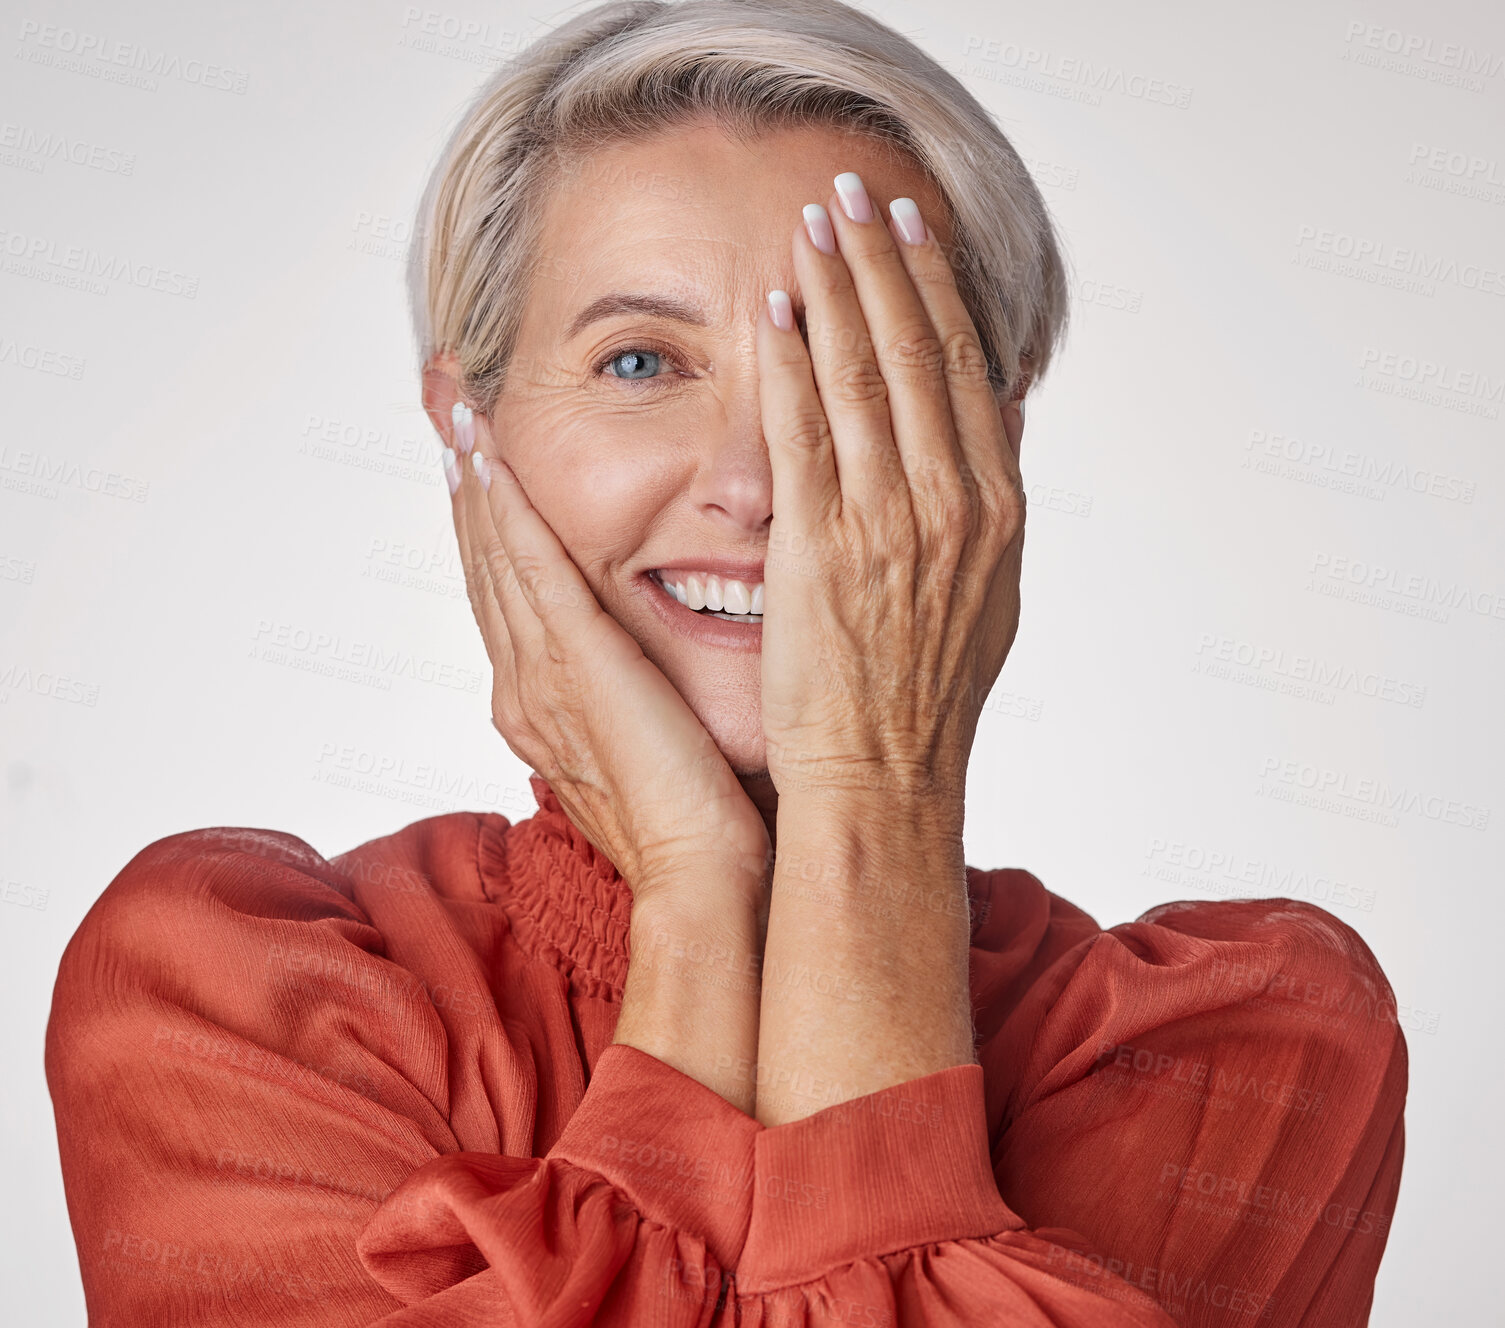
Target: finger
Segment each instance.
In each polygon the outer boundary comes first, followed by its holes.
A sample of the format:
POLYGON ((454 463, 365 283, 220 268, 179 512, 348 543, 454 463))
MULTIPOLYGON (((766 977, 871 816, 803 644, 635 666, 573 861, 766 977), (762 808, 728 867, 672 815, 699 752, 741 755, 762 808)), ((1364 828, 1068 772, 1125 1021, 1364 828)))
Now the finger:
MULTIPOLYGON (((508 699, 509 707, 515 708, 518 689, 516 650, 498 596, 493 575, 479 533, 486 530, 490 518, 483 520, 484 508, 474 497, 481 484, 469 474, 468 454, 473 441, 473 426, 457 417, 453 434, 462 449, 458 457, 446 463, 446 474, 452 473, 452 510, 468 593, 494 671, 493 722, 498 716, 497 693, 508 699)), ((516 735, 502 733, 513 751, 516 735)))
POLYGON ((463 464, 460 491, 461 509, 474 560, 479 566, 489 593, 490 606, 501 621, 501 631, 506 640, 507 674, 511 695, 516 696, 522 667, 535 656, 543 641, 543 629, 518 585, 518 579, 499 534, 482 481, 470 463, 481 451, 477 443, 463 464))
POLYGON ((1017 483, 1018 463, 1015 447, 1003 424, 1001 404, 988 378, 987 359, 973 321, 960 294, 950 260, 911 199, 895 199, 890 205, 891 234, 898 236, 897 251, 924 306, 943 351, 944 375, 964 479, 970 475, 978 483, 997 484, 1010 477, 1017 483), (907 227, 910 237, 922 232, 922 238, 912 239, 903 232, 907 227))
POLYGON ((836 177, 836 203, 830 210, 839 246, 872 343, 875 362, 885 384, 892 434, 918 513, 940 516, 966 500, 959 473, 962 456, 956 436, 941 341, 894 238, 856 173, 848 172, 836 177))
POLYGON ((809 204, 795 235, 794 264, 805 307, 806 332, 814 378, 828 424, 843 510, 849 502, 862 512, 909 511, 909 491, 892 432, 888 387, 876 359, 872 341, 848 265, 837 246, 830 210, 821 204, 809 204), (811 232, 833 248, 831 254, 818 247, 811 232))
POLYGON ((473 458, 475 487, 480 489, 489 529, 488 537, 495 540, 512 575, 507 585, 500 588, 510 627, 515 624, 524 639, 538 647, 590 651, 607 618, 577 565, 556 534, 528 498, 512 468, 501 458, 488 428, 479 428, 473 458))
POLYGON ((770 460, 775 528, 770 533, 768 558, 776 558, 783 550, 819 547, 821 534, 841 515, 841 495, 827 417, 816 385, 808 350, 795 325, 791 297, 783 290, 770 291, 757 320, 756 345, 761 417, 770 460))

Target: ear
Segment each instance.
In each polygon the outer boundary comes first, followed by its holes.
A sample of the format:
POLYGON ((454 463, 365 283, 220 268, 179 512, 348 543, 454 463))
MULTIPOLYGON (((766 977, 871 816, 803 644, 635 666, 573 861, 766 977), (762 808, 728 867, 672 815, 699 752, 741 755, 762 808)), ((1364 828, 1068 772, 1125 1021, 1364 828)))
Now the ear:
MULTIPOLYGON (((1011 397, 1000 403, 1000 412, 1008 441, 1017 463, 1020 456, 1024 426, 1024 412, 1025 398, 1032 376, 1027 366, 1016 381, 1011 397)), ((1027 356, 1023 363, 1028 366, 1027 356)))
POLYGON ((461 398, 459 386, 459 359, 451 353, 432 357, 424 368, 422 379, 422 396, 424 408, 434 428, 446 445, 454 447, 452 408, 461 398))

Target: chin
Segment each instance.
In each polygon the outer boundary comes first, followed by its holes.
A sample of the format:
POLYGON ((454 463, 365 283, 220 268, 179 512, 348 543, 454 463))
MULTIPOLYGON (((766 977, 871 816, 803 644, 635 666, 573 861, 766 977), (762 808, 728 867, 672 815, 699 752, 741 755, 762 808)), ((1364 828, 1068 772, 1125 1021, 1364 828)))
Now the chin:
POLYGON ((727 705, 725 699, 707 698, 704 705, 697 704, 692 707, 735 774, 741 777, 767 776, 766 748, 762 728, 761 711, 756 705, 744 706, 727 705))

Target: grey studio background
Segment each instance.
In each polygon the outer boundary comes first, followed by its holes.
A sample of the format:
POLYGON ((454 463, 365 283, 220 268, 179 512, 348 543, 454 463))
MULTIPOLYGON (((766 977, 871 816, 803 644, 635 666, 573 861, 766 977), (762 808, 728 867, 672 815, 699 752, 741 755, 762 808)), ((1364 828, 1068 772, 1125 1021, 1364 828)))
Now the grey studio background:
MULTIPOLYGON (((1505 11, 1484 1, 1122 5, 1103 0, 1017 6, 946 0, 868 6, 942 60, 1002 121, 1054 209, 1073 266, 1074 324, 1057 367, 1031 398, 1022 460, 1030 501, 1020 635, 979 727, 969 794, 968 862, 1023 866, 1109 927, 1168 899, 1285 894, 1318 902, 1362 933, 1391 978, 1411 1053, 1405 1171, 1371 1323, 1482 1322, 1497 1298, 1499 1026, 1502 663, 1505 659, 1505 230, 1505 11)), ((489 725, 489 664, 465 595, 435 438, 419 406, 402 277, 411 214, 433 158, 478 81, 565 10, 512 3, 6 3, 0 38, 0 748, 0 981, 3 985, 6 1319, 19 1325, 82 1324, 85 1315, 41 1063, 45 1023, 60 951, 95 898, 133 855, 158 837, 211 824, 285 829, 329 855, 447 809, 532 814, 527 775, 489 725)))

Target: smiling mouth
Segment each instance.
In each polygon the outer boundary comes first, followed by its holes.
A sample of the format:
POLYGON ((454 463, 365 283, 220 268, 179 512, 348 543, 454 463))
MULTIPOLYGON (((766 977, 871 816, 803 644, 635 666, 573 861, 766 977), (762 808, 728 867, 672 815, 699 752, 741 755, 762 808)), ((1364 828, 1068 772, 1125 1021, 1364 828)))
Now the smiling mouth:
POLYGON ((735 582, 712 575, 706 576, 674 570, 667 573, 652 568, 646 574, 664 593, 685 607, 705 617, 746 624, 762 624, 762 584, 758 584, 749 591, 745 583, 735 582), (757 612, 732 612, 712 605, 723 605, 728 599, 749 603, 757 612))

